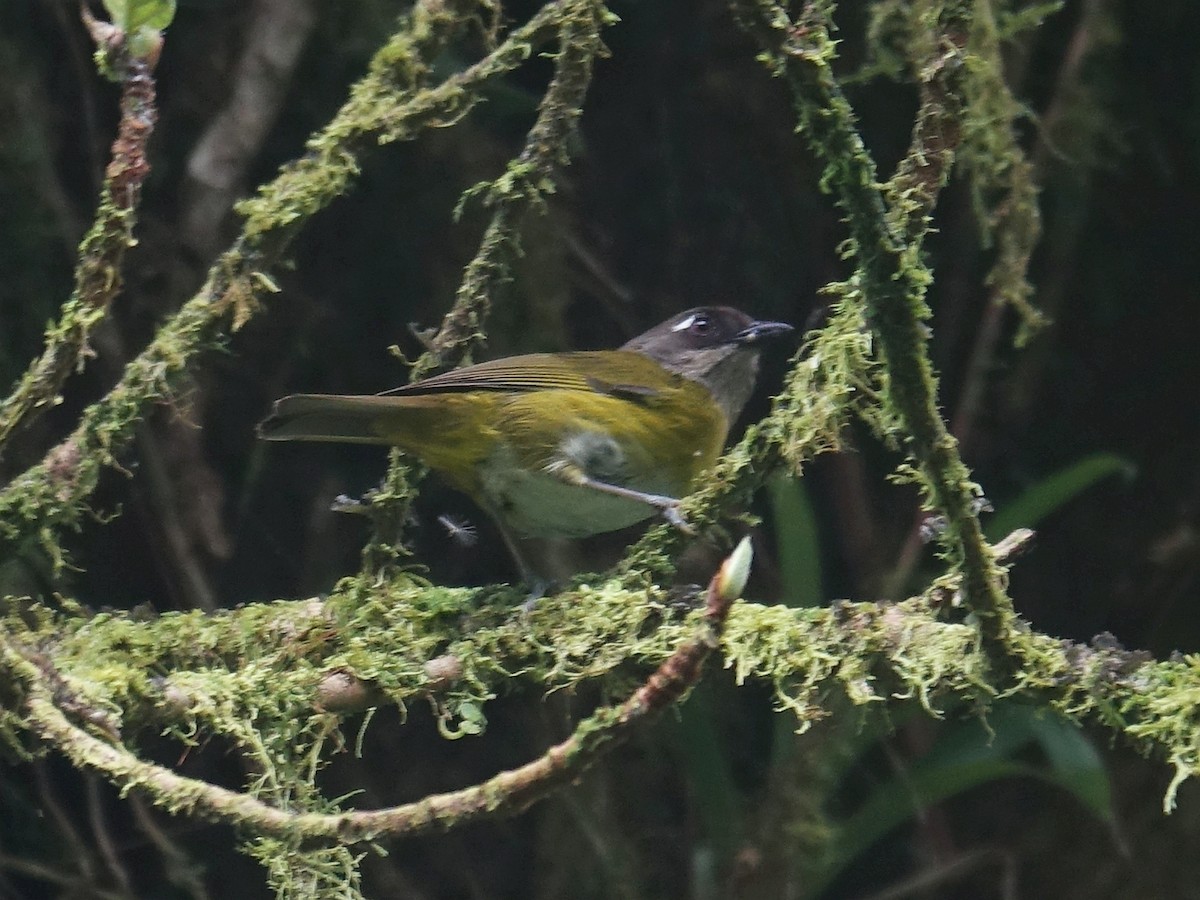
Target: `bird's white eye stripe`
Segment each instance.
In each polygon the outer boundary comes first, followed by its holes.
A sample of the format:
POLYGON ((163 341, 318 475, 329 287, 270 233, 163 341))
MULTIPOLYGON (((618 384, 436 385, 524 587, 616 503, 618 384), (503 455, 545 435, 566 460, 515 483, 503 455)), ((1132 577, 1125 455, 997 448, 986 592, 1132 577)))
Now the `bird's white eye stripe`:
POLYGON ((671 328, 672 332, 676 332, 688 329, 693 325, 696 319, 696 315, 694 314, 689 316, 671 328))

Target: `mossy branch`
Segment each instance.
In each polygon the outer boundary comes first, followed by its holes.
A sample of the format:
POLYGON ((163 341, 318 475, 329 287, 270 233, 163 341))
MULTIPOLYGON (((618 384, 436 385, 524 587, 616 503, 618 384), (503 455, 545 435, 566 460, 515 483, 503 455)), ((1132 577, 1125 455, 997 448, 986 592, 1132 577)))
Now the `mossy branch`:
MULTIPOLYGON (((512 263, 520 254, 521 221, 528 210, 541 208, 556 188, 557 170, 571 161, 568 151, 591 79, 595 61, 605 50, 600 36, 602 27, 613 20, 603 5, 592 0, 561 3, 554 74, 539 104, 537 116, 521 151, 497 180, 476 185, 460 200, 460 207, 477 196, 494 211, 476 253, 466 267, 453 304, 437 330, 425 338, 426 350, 410 369, 409 378, 414 382, 436 370, 468 362, 485 340, 484 324, 499 290, 510 280, 512 263)), ((369 496, 374 533, 363 552, 364 571, 380 572, 403 553, 400 541, 415 489, 414 467, 402 454, 393 450, 382 486, 369 496)))
MULTIPOLYGON (((664 620, 659 593, 631 593, 612 584, 552 598, 530 618, 514 611, 507 596, 463 619, 461 612, 475 605, 478 592, 437 590, 396 581, 364 603, 364 586, 353 580, 327 600, 264 604, 210 616, 174 613, 149 622, 115 615, 72 624, 48 615, 35 635, 7 631, 0 642, 1 661, 21 698, 1 720, 5 730, 33 730, 80 765, 101 770, 121 787, 145 790, 164 808, 216 816, 271 833, 364 840, 386 821, 364 813, 296 814, 237 792, 202 784, 138 759, 114 741, 113 721, 123 721, 124 731, 167 726, 185 738, 211 718, 237 716, 237 709, 269 709, 280 695, 288 699, 287 716, 303 718, 303 696, 313 711, 319 685, 334 671, 373 683, 400 702, 437 690, 443 704, 456 695, 481 700, 512 680, 514 671, 545 689, 609 675, 632 660, 659 668, 674 692, 688 682, 666 672, 692 671, 699 662, 676 665, 689 639, 711 645, 711 623, 664 620), (425 665, 448 641, 457 661, 455 686, 437 685, 425 665), (239 666, 241 646, 255 648, 255 664, 239 666), (171 672, 164 681, 150 677, 153 671, 171 672), (105 715, 80 715, 79 710, 107 710, 105 715)), ((804 609, 742 603, 732 609, 720 644, 738 682, 754 678, 774 685, 778 705, 794 712, 802 729, 826 714, 823 698, 836 686, 858 705, 910 699, 939 716, 942 705, 1016 696, 1057 711, 1075 721, 1101 723, 1145 751, 1163 754, 1177 770, 1166 802, 1170 804, 1179 781, 1200 773, 1200 710, 1188 699, 1200 691, 1200 657, 1155 662, 1143 653, 1122 650, 1106 637, 1086 646, 1020 629, 1011 636, 1025 662, 1012 684, 1002 688, 989 681, 989 657, 972 625, 942 621, 941 610, 961 591, 962 578, 947 575, 922 595, 897 604, 851 603, 804 609)), ((596 751, 631 710, 620 706, 586 722, 564 748, 539 761, 535 781, 546 785, 585 746, 596 751)), ((397 828, 443 827, 461 811, 462 795, 451 795, 423 808, 424 800, 392 819, 397 828)), ((502 775, 470 800, 509 798, 519 806, 530 770, 502 775)), ((996 546, 997 557, 1006 561, 1029 544, 1025 531, 996 546)))
MULTIPOLYGON (((927 351, 925 291, 931 277, 916 246, 894 227, 872 160, 857 131, 854 114, 831 70, 837 46, 829 35, 831 3, 810 3, 796 22, 771 0, 736 0, 734 9, 764 49, 763 59, 775 75, 784 79, 793 92, 802 133, 827 164, 823 180, 846 212, 858 267, 856 287, 864 297, 868 322, 878 339, 887 375, 886 399, 904 426, 908 449, 919 465, 920 480, 934 506, 944 513, 948 525, 942 537, 955 562, 963 567, 965 605, 979 617, 983 633, 990 642, 1003 642, 1011 633, 1013 614, 977 518, 978 491, 937 408, 936 378, 927 351)), ((967 9, 956 7, 955 18, 964 18, 967 9)))
POLYGON ((17 427, 58 402, 61 389, 69 375, 80 368, 89 351, 88 342, 93 329, 103 320, 113 299, 119 294, 123 284, 122 267, 126 250, 135 243, 132 236, 141 189, 150 169, 146 149, 157 118, 154 70, 158 47, 148 56, 135 55, 121 30, 93 19, 84 12, 97 43, 103 47, 109 66, 121 83, 120 119, 100 195, 100 200, 93 224, 79 246, 72 293, 57 319, 46 331, 44 350, 19 380, 12 394, 0 402, 0 453, 17 427))
MULTIPOLYGON (((25 688, 23 710, 34 733, 81 767, 98 769, 124 791, 138 788, 163 807, 237 825, 257 835, 300 841, 321 841, 348 844, 421 834, 427 831, 457 827, 484 816, 492 817, 519 813, 557 787, 576 778, 640 726, 680 698, 699 679, 705 659, 718 647, 731 605, 744 588, 750 569, 750 543, 744 540, 711 580, 697 632, 677 647, 628 700, 616 707, 604 708, 581 722, 570 738, 554 746, 536 760, 468 788, 387 809, 336 813, 294 812, 265 803, 251 796, 178 775, 167 768, 143 761, 126 749, 103 741, 71 722, 61 707, 65 691, 54 687, 64 681, 43 654, 30 652, 13 636, 0 634, 0 660, 25 688)), ((116 740, 110 729, 105 736, 116 740)))
MULTIPOLYGON (((856 410, 863 410, 877 395, 878 364, 872 355, 870 334, 863 329, 863 308, 858 297, 844 296, 823 328, 808 335, 765 419, 748 427, 740 442, 726 451, 701 481, 700 486, 684 499, 682 511, 690 523, 703 531, 715 527, 728 515, 744 510, 769 475, 783 467, 796 474, 816 455, 839 448, 843 429, 856 410)), ((689 538, 678 529, 663 525, 652 528, 626 555, 620 567, 630 588, 674 572, 673 555, 689 538)))
MULTIPOLYGON (((970 34, 971 65, 966 81, 966 102, 971 110, 964 127, 963 164, 968 173, 977 217, 986 237, 995 242, 996 256, 985 282, 992 288, 989 304, 1010 306, 1019 316, 1018 346, 1023 344, 1047 323, 1044 314, 1030 302, 1033 289, 1027 278, 1031 256, 1041 236, 1041 218, 1033 164, 1020 146, 1016 126, 1027 113, 1006 82, 995 10, 990 0, 980 0, 970 34)), ((1046 4, 1026 26, 1032 26, 1051 12, 1054 4, 1046 4)))
POLYGON ((113 463, 149 404, 169 398, 181 383, 194 357, 213 348, 257 311, 262 295, 276 289, 266 271, 277 262, 307 219, 345 192, 358 169, 357 156, 372 139, 381 142, 413 138, 423 129, 457 119, 479 100, 478 90, 485 82, 518 66, 542 42, 552 37, 567 6, 548 3, 483 59, 433 87, 417 90, 414 83, 427 69, 423 58, 463 20, 452 4, 429 0, 417 5, 372 62, 369 72, 331 123, 309 142, 310 155, 288 166, 254 198, 241 205, 246 218, 241 236, 216 262, 199 292, 162 326, 149 346, 127 366, 120 381, 104 399, 86 409, 73 433, 41 462, 0 490, 0 549, 31 539, 40 542, 55 559, 61 559, 56 532, 77 525, 103 469, 113 463))
POLYGON ((928 230, 932 212, 945 185, 962 139, 966 65, 965 49, 969 38, 973 0, 942 1, 922 0, 913 4, 909 16, 911 27, 909 32, 914 74, 920 99, 908 152, 885 187, 890 226, 906 245, 918 248, 928 230))
MULTIPOLYGON (((860 283, 832 288, 843 296, 828 324, 810 336, 766 419, 750 427, 739 444, 727 452, 684 506, 689 520, 701 526, 714 525, 731 512, 745 507, 756 491, 781 464, 797 475, 811 456, 839 447, 839 433, 855 409, 882 431, 879 403, 883 376, 864 328, 869 312, 864 306, 860 283)), ((929 227, 930 216, 945 185, 960 141, 964 66, 963 47, 968 32, 967 3, 945 4, 924 0, 910 12, 915 73, 921 97, 909 151, 886 187, 888 228, 900 235, 910 258, 916 258, 929 227)), ((651 532, 628 556, 622 568, 641 578, 638 573, 665 574, 672 569, 671 554, 683 540, 681 534, 662 527, 651 532)), ((749 20, 740 6, 734 8, 752 33, 763 25, 749 20)))
POLYGON ((494 211, 477 253, 465 269, 453 306, 428 342, 428 351, 414 366, 410 376, 414 381, 441 367, 449 367, 468 360, 483 341, 482 325, 491 307, 494 292, 510 278, 510 263, 520 252, 520 218, 527 210, 543 207, 547 196, 556 192, 557 169, 568 164, 575 125, 580 117, 596 59, 605 51, 600 30, 613 20, 603 5, 592 0, 563 3, 554 75, 538 106, 538 114, 521 151, 498 180, 477 185, 463 196, 460 206, 479 196, 494 211))

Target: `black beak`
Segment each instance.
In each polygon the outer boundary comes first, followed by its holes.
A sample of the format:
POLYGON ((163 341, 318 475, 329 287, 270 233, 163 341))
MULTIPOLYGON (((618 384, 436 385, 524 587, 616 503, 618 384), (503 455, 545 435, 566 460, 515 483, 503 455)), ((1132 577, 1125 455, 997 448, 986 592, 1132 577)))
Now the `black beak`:
POLYGON ((794 330, 793 326, 783 322, 761 321, 756 321, 735 335, 734 342, 741 344, 750 344, 759 343, 766 340, 778 338, 791 334, 794 330))

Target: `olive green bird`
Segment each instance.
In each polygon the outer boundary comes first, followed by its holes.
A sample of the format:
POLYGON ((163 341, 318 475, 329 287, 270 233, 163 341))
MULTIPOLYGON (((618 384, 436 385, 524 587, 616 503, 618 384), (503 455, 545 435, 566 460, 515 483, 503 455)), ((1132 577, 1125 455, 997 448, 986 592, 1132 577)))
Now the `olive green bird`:
POLYGON ((682 312, 614 350, 531 354, 500 359, 458 369, 377 395, 360 396, 303 394, 282 397, 258 430, 264 439, 345 442, 395 446, 419 459, 491 514, 512 545, 511 537, 581 537, 624 528, 659 513, 682 525, 677 506, 703 471, 715 462, 734 423, 754 388, 762 341, 792 332, 788 324, 756 320, 730 307, 703 307, 682 312))

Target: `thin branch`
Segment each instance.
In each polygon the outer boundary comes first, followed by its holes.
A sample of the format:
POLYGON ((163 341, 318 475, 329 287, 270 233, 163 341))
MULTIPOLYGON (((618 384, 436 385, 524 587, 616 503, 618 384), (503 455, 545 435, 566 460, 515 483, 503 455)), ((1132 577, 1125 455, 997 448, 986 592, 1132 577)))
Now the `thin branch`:
POLYGON ((996 242, 996 257, 985 281, 990 286, 989 306, 1010 306, 1018 315, 1021 324, 1016 338, 1019 346, 1047 323, 1043 313, 1030 300, 1034 290, 1027 277, 1031 256, 1041 236, 1041 219, 1034 165, 1022 149, 1016 127, 1026 113, 1005 80, 996 12, 990 0, 977 3, 971 50, 979 60, 967 100, 973 110, 964 146, 964 162, 970 176, 978 217, 986 236, 996 242))
MULTIPOLYGON (((484 323, 499 289, 511 279, 511 264, 520 254, 521 221, 528 210, 544 207, 547 196, 555 191, 559 167, 569 164, 568 148, 590 84, 595 59, 605 50, 599 33, 610 17, 603 5, 595 0, 576 0, 562 4, 554 75, 540 102, 536 120, 527 135, 524 147, 498 180, 477 185, 462 198, 463 205, 477 195, 494 210, 476 253, 465 269, 453 306, 445 315, 439 329, 426 339, 426 350, 408 373, 411 381, 418 380, 434 370, 467 362, 485 340, 484 323)), ((371 495, 368 510, 374 524, 374 535, 363 550, 364 571, 378 572, 398 557, 401 537, 413 494, 414 471, 401 454, 393 451, 382 487, 371 495)))
MULTIPOLYGON (((765 480, 785 461, 795 474, 810 457, 838 446, 838 432, 868 388, 875 362, 867 341, 863 340, 861 317, 854 308, 845 308, 840 317, 812 338, 802 361, 798 360, 766 419, 747 430, 741 442, 721 458, 703 485, 687 499, 684 509, 689 520, 701 526, 716 524, 722 516, 745 506, 765 480)), ((909 255, 916 256, 929 226, 929 218, 948 177, 961 136, 962 48, 968 28, 960 3, 947 5, 940 16, 928 14, 934 0, 924 0, 911 16, 915 22, 936 21, 938 29, 916 33, 924 52, 916 73, 921 100, 908 153, 886 187, 888 227, 904 237, 909 255)), ((635 576, 646 571, 659 575, 671 570, 670 555, 684 538, 662 527, 653 531, 628 554, 621 568, 635 576)), ((737 4, 735 10, 752 32, 760 29, 737 4)))
POLYGON ((0 403, 0 453, 16 428, 57 403, 63 383, 90 352, 88 343, 92 330, 102 321, 123 284, 122 266, 126 250, 135 243, 132 235, 141 188, 149 172, 146 148, 157 118, 153 59, 134 56, 120 31, 91 19, 84 11, 98 45, 107 52, 112 69, 118 73, 122 91, 120 123, 112 147, 94 223, 79 246, 73 290, 58 319, 46 332, 44 350, 20 379, 13 393, 0 403), (103 31, 113 32, 104 40, 103 31))
POLYGON ((21 857, 0 852, 0 870, 6 870, 26 877, 40 880, 64 888, 68 896, 80 896, 84 890, 100 900, 129 900, 128 895, 122 892, 115 892, 100 888, 84 873, 74 874, 65 874, 49 864, 40 863, 21 857))
MULTIPOLYGON (((983 634, 990 642, 1003 642, 1013 622, 1012 608, 999 583, 998 572, 980 526, 976 510, 977 490, 937 407, 936 379, 927 351, 925 289, 930 277, 917 251, 891 223, 874 164, 856 129, 854 114, 830 68, 837 48, 829 33, 828 4, 811 3, 794 23, 783 8, 768 0, 735 0, 735 10, 765 51, 764 57, 773 73, 783 78, 793 92, 801 127, 811 146, 826 162, 826 179, 846 213, 858 264, 858 284, 867 306, 867 317, 881 347, 887 375, 887 398, 908 435, 908 449, 920 466, 920 477, 933 505, 944 512, 948 524, 942 538, 963 568, 965 604, 979 617, 983 634)), ((968 21, 970 3, 956 3, 954 18, 968 21)))
POLYGON ((432 35, 457 23, 449 4, 428 0, 415 8, 400 31, 375 56, 370 71, 329 126, 309 142, 310 155, 288 167, 255 198, 241 205, 246 218, 240 239, 216 261, 200 291, 164 324, 148 347, 128 364, 120 381, 106 397, 86 410, 74 432, 42 461, 0 490, 0 547, 7 548, 23 540, 36 539, 58 560, 57 529, 77 526, 100 475, 129 440, 147 404, 165 399, 180 385, 195 355, 220 345, 227 332, 237 329, 258 310, 261 296, 277 289, 265 272, 279 259, 306 220, 342 194, 357 171, 357 155, 373 139, 382 142, 413 138, 424 129, 458 119, 479 101, 480 86, 520 65, 536 45, 548 39, 570 7, 549 3, 482 60, 431 88, 409 94, 413 72, 422 70, 411 55, 429 46, 432 35))
POLYGON ((63 787, 59 780, 51 777, 44 760, 36 760, 32 766, 41 810, 53 824, 58 841, 68 852, 78 871, 78 881, 96 883, 99 879, 95 858, 89 845, 77 827, 78 816, 69 813, 57 795, 58 790, 63 787))
POLYGON ((100 780, 94 776, 88 775, 85 782, 85 793, 89 824, 99 855, 123 895, 133 897, 132 882, 129 870, 123 863, 112 839, 110 826, 106 819, 103 809, 103 801, 100 795, 100 780))
MULTIPOLYGON (((837 449, 847 421, 872 393, 871 383, 878 365, 871 355, 871 337, 863 330, 858 306, 844 302, 820 331, 812 333, 794 360, 780 394, 773 398, 769 414, 761 421, 748 427, 740 442, 727 450, 683 503, 682 511, 692 525, 703 531, 718 526, 723 517, 745 509, 755 493, 770 475, 783 467, 798 475, 807 462, 820 453, 837 449)), ((674 572, 673 556, 688 538, 677 528, 661 525, 654 527, 627 553, 620 566, 626 584, 632 587, 674 572)))
MULTIPOLYGON (((965 157, 967 174, 977 198, 996 197, 987 215, 981 215, 985 235, 998 234, 996 259, 986 280, 989 291, 961 380, 960 398, 949 424, 964 456, 971 456, 977 418, 984 407, 995 366, 995 354, 1014 309, 1020 320, 1019 345, 1039 329, 1053 327, 1053 319, 1031 306, 1028 268, 1033 250, 1041 237, 1041 219, 1037 203, 1038 189, 1046 165, 1048 142, 1041 140, 1031 162, 1017 141, 1016 120, 1026 113, 1003 77, 1003 63, 994 19, 988 4, 979 4, 983 19, 972 32, 968 50, 984 62, 970 67, 967 103, 979 124, 969 131, 965 157)), ((1081 68, 1096 48, 1097 20, 1107 13, 1101 3, 1085 3, 1051 99, 1042 118, 1042 135, 1053 134, 1065 103, 1077 91, 1081 68)), ((921 558, 922 542, 920 520, 915 521, 899 554, 889 581, 892 593, 903 590, 921 558)), ((1024 367, 1052 344, 1044 339, 1025 354, 1024 367)), ((1053 313, 1053 290, 1048 297, 1045 283, 1039 291, 1039 305, 1053 313)), ((1056 272, 1069 271, 1069 267, 1057 267, 1056 272)))
POLYGON ((168 881, 183 891, 193 900, 211 900, 200 875, 201 867, 188 854, 155 820, 153 814, 140 797, 131 795, 129 802, 137 828, 149 839, 163 859, 163 866, 168 881))
POLYGON ((590 84, 595 60, 604 50, 599 33, 609 17, 603 6, 591 0, 578 0, 567 5, 559 32, 559 50, 555 57, 555 74, 539 105, 538 117, 528 133, 523 149, 499 180, 474 187, 463 202, 480 193, 494 212, 476 255, 467 266, 453 306, 430 341, 427 354, 413 368, 412 379, 423 377, 432 368, 452 365, 470 357, 473 350, 482 342, 481 324, 489 311, 494 290, 509 279, 509 266, 519 251, 519 219, 527 210, 544 205, 546 196, 556 191, 557 169, 570 161, 568 149, 590 84))
POLYGON ((915 55, 914 73, 920 100, 908 151, 885 188, 893 228, 908 246, 919 246, 928 230, 930 217, 947 180, 962 138, 965 78, 967 67, 964 52, 970 31, 967 10, 962 3, 942 3, 937 0, 922 0, 914 5, 909 19, 914 23, 912 43, 922 51, 915 55))

